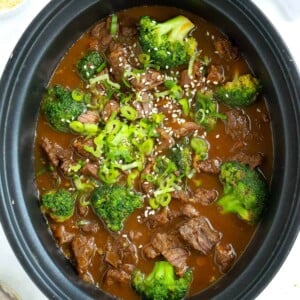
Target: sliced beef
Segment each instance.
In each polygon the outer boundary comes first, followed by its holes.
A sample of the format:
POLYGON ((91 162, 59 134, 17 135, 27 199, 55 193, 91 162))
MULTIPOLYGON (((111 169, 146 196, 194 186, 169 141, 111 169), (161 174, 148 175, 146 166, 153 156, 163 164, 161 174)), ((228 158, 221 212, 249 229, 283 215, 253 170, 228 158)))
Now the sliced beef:
POLYGON ((109 102, 105 105, 101 114, 102 119, 106 122, 107 122, 113 112, 118 112, 120 108, 120 104, 115 100, 109 100, 109 102))
POLYGON ((193 159, 193 166, 196 171, 196 172, 201 173, 201 172, 215 175, 220 173, 221 160, 220 162, 220 160, 216 158, 217 159, 211 159, 201 160, 193 159))
POLYGON ((109 269, 106 273, 104 279, 105 284, 109 286, 111 286, 117 284, 127 284, 129 283, 131 279, 131 275, 125 271, 124 270, 116 269, 109 269))
POLYGON ((220 57, 230 60, 234 60, 238 58, 239 54, 238 48, 234 46, 233 45, 228 39, 224 38, 218 38, 214 40, 214 46, 217 53, 220 57))
POLYGON ((125 45, 122 44, 118 42, 112 42, 109 47, 109 50, 107 56, 108 62, 111 68, 112 73, 117 81, 121 81, 125 70, 130 70, 132 67, 129 62, 128 58, 129 54, 129 52, 125 45))
POLYGON ((174 135, 176 138, 180 138, 190 134, 193 134, 197 129, 198 131, 202 128, 199 125, 194 122, 189 121, 182 124, 181 127, 175 130, 174 131, 174 135))
POLYGON ((100 119, 99 114, 98 112, 94 111, 87 111, 83 113, 76 119, 80 122, 83 123, 94 124, 98 124, 100 119))
POLYGON ((226 272, 230 269, 237 255, 232 245, 233 244, 226 244, 218 243, 215 248, 215 260, 216 264, 220 267, 221 272, 225 273, 226 272))
POLYGON ((77 270, 78 272, 81 276, 87 273, 88 267, 89 266, 94 255, 96 251, 96 246, 95 242, 94 237, 87 237, 82 235, 78 235, 72 240, 72 244, 71 244, 74 256, 76 263, 77 270))
POLYGON ((206 255, 216 244, 216 243, 220 241, 221 237, 221 233, 215 230, 212 226, 208 219, 202 216, 198 217, 190 220, 180 227, 179 231, 182 237, 190 246, 206 255))
POLYGON ((227 120, 225 124, 225 133, 229 135, 230 135, 233 140, 239 140, 244 139, 248 136, 250 132, 251 126, 250 120, 247 114, 242 110, 233 109, 226 112, 227 120))
POLYGON ((193 195, 193 202, 199 203, 202 205, 206 206, 211 204, 216 200, 218 196, 218 192, 216 190, 212 189, 212 190, 201 187, 200 187, 196 189, 193 195))
POLYGON ((147 91, 152 89, 160 85, 164 82, 164 78, 160 72, 155 70, 150 69, 142 73, 137 75, 137 77, 132 78, 130 81, 132 85, 136 90, 141 91, 147 91))
POLYGON ((41 140, 41 146, 44 151, 46 154, 51 164, 56 168, 60 168, 65 174, 69 172, 70 167, 74 162, 72 156, 72 151, 69 149, 64 149, 58 144, 49 140, 48 138, 44 137, 41 140))
POLYGON ((74 233, 67 231, 64 225, 62 225, 52 224, 51 227, 54 237, 58 240, 60 245, 71 242, 75 236, 75 233, 74 233))
POLYGON ((169 132, 162 128, 158 128, 157 131, 159 134, 160 135, 158 143, 156 147, 156 151, 159 153, 172 147, 175 143, 175 141, 169 132))
POLYGON ((210 65, 209 69, 208 70, 207 80, 208 84, 209 82, 214 84, 218 84, 223 82, 224 80, 224 70, 222 65, 210 65))
POLYGON ((232 160, 240 162, 247 165, 252 169, 254 169, 259 166, 263 163, 264 158, 263 154, 259 153, 251 154, 247 154, 243 152, 240 152, 230 158, 230 160, 232 160))

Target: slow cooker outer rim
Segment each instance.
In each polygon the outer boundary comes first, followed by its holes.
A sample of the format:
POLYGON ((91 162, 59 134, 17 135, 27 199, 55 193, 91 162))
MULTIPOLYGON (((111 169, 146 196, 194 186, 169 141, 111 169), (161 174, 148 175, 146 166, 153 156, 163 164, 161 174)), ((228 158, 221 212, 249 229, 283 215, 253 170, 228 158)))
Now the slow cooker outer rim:
MULTIPOLYGON (((5 147, 5 143, 1 143, 1 148, 4 154, 0 161, 1 167, 1 211, 1 220, 3 225, 6 229, 6 234, 18 257, 28 273, 36 282, 41 289, 51 298, 67 299, 71 296, 67 293, 72 291, 74 296, 79 296, 81 291, 72 289, 68 284, 66 279, 65 283, 70 289, 62 289, 63 285, 58 285, 52 280, 49 281, 49 274, 39 265, 39 261, 29 255, 31 246, 28 242, 30 241, 37 245, 41 245, 35 234, 31 235, 30 230, 25 230, 20 227, 18 217, 14 212, 14 207, 8 198, 10 195, 9 179, 3 168, 7 167, 6 160, 10 155, 5 147)), ((12 95, 17 89, 16 83, 12 84, 14 76, 19 74, 18 66, 27 56, 30 51, 32 46, 29 42, 39 37, 39 29, 54 18, 58 11, 64 11, 69 6, 74 6, 75 1, 71 1, 67 4, 60 1, 52 1, 42 12, 25 33, 16 47, 13 58, 9 62, 4 73, 1 81, 0 90, 3 90, 3 99, 9 96, 10 102, 13 101, 12 95), (9 85, 4 84, 8 81, 9 85)), ((238 9, 247 11, 247 13, 263 27, 266 35, 272 40, 276 40, 276 44, 273 51, 279 51, 278 62, 283 70, 290 70, 290 81, 285 77, 286 84, 289 85, 289 92, 292 98, 295 99, 295 113, 299 112, 299 94, 297 87, 299 88, 299 77, 294 64, 281 54, 280 49, 286 49, 278 35, 258 10, 250 3, 244 3, 241 1, 228 1, 229 4, 235 4, 238 9)), ((284 253, 284 258, 292 245, 299 229, 299 222, 296 218, 296 212, 299 212, 299 204, 296 203, 292 213, 293 223, 284 231, 287 232, 286 240, 285 244, 289 245, 279 249, 278 255, 284 253)), ((250 288, 243 294, 236 298, 243 299, 247 299, 256 295, 258 291, 250 288)), ((9 141, 10 139, 7 126, 0 131, 2 141, 9 141)), ((2 101, 0 111, 2 121, 8 117, 5 113, 4 101, 2 101)), ((274 275, 275 270, 280 266, 276 265, 268 269, 264 276, 274 275)), ((270 279, 263 283, 253 283, 255 287, 261 290, 270 279)), ((43 263, 48 263, 47 267, 51 266, 55 269, 53 262, 47 260, 43 263)), ((30 220, 25 219, 20 223, 25 226, 27 221, 30 226, 30 220)), ((218 5, 216 1, 202 1, 206 3, 218 5)), ((89 6, 98 1, 89 1, 89 6)), ((295 194, 299 195, 299 187, 295 194)), ((297 124, 297 129, 299 134, 299 124, 297 124)), ((15 169, 14 176, 18 176, 15 169)), ((299 164, 299 155, 298 157, 298 166, 299 164)), ((283 262, 283 258, 281 258, 281 263, 283 262)), ((299 171, 297 175, 299 179, 299 171)), ((43 251, 42 247, 39 251, 43 251)), ((193 299, 197 299, 196 295, 193 299)))

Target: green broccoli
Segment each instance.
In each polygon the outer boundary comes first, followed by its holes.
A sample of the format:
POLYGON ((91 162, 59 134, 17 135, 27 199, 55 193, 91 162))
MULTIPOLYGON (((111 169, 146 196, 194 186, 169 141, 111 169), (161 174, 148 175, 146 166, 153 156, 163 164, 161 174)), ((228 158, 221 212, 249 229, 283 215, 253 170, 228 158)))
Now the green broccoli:
POLYGON ((160 206, 164 207, 168 205, 172 198, 171 193, 178 189, 181 182, 181 178, 175 175, 175 173, 178 169, 175 163, 170 159, 164 156, 160 156, 156 158, 156 159, 151 173, 143 174, 142 173, 141 180, 153 184, 153 195, 147 195, 150 196, 149 203, 152 208, 155 209, 159 208, 160 206))
POLYGON ((184 298, 189 288, 192 281, 192 273, 190 270, 186 271, 183 277, 177 278, 174 271, 174 267, 167 261, 157 261, 154 266, 152 272, 145 277, 144 273, 137 269, 132 273, 132 278, 131 283, 136 292, 142 296, 142 299, 151 300, 179 300, 184 298))
POLYGON ((220 179, 224 187, 224 195, 218 200, 217 204, 221 206, 225 212, 229 212, 237 214, 242 219, 252 224, 256 223, 259 219, 263 211, 268 195, 268 190, 267 185, 261 174, 255 170, 252 169, 247 165, 234 161, 229 161, 222 164, 221 168, 220 179))
POLYGON ((150 55, 151 61, 161 67, 166 68, 171 68, 188 63, 190 58, 196 50, 197 46, 197 41, 192 37, 188 37, 188 34, 195 26, 189 19, 183 16, 178 16, 161 23, 158 22, 148 16, 144 16, 140 19, 139 26, 139 41, 143 51, 150 55))
POLYGON ((170 149, 170 154, 169 158, 175 163, 180 173, 180 177, 190 178, 193 176, 192 165, 192 153, 191 148, 189 145, 189 139, 188 137, 184 137, 181 142, 176 144, 176 146, 175 146, 170 149))
POLYGON ((105 67, 106 63, 103 57, 96 51, 91 51, 86 54, 78 61, 77 65, 77 69, 80 75, 84 80, 88 80, 95 75, 100 72, 101 72, 104 67, 105 67))
POLYGON ((49 214, 51 218, 57 222, 63 222, 72 217, 75 207, 75 202, 76 194, 72 194, 68 191, 64 189, 60 189, 56 190, 52 190, 46 193, 42 197, 42 202, 41 209, 44 214, 49 214))
POLYGON ((217 122, 218 119, 224 119, 227 117, 226 116, 218 112, 218 106, 217 102, 213 99, 213 93, 210 91, 204 92, 206 93, 197 92, 195 105, 194 116, 195 121, 200 125, 201 125, 207 130, 212 130, 215 126, 217 122))
POLYGON ((46 93, 43 99, 42 106, 42 110, 46 118, 51 125, 57 130, 63 132, 69 132, 70 128, 69 126, 70 122, 76 119, 79 115, 83 113, 85 109, 85 105, 80 101, 75 101, 72 97, 72 92, 67 88, 65 88, 59 85, 55 85, 55 86, 48 88, 46 93))
POLYGON ((123 223, 128 216, 137 208, 142 207, 143 203, 143 199, 141 195, 137 193, 132 191, 124 186, 114 185, 115 186, 107 185, 102 185, 94 190, 91 196, 91 204, 94 209, 96 213, 104 222, 109 229, 116 232, 122 229, 123 223))
POLYGON ((216 88, 215 93, 216 98, 220 101, 227 105, 232 106, 248 106, 253 103, 256 99, 261 89, 261 85, 258 79, 254 77, 250 74, 246 74, 244 75, 238 76, 230 82, 226 82, 225 84, 221 86, 216 88))

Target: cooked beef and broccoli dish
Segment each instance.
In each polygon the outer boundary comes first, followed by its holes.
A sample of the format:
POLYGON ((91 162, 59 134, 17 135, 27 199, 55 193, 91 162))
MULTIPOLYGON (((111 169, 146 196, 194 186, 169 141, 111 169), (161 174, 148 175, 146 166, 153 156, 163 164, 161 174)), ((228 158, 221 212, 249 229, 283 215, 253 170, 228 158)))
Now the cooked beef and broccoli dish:
POLYGON ((120 299, 149 299, 157 300, 186 298, 210 286, 230 270, 245 250, 267 207, 269 196, 268 187, 272 172, 272 142, 269 116, 263 93, 263 87, 258 75, 252 72, 237 41, 233 41, 217 28, 200 17, 174 8, 154 6, 133 8, 113 14, 95 24, 74 43, 57 66, 42 98, 35 143, 36 178, 41 208, 60 251, 70 260, 83 280, 120 299))

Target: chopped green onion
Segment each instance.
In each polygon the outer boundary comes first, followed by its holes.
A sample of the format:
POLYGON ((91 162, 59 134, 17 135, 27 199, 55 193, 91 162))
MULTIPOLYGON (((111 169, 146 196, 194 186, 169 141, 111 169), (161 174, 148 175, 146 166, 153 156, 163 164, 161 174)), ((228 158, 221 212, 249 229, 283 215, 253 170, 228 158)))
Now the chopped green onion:
POLYGON ((78 121, 72 121, 69 125, 70 129, 77 133, 83 133, 84 131, 84 124, 78 121))
POLYGON ((137 177, 138 179, 139 173, 139 171, 137 170, 132 170, 131 174, 130 172, 129 175, 127 177, 127 184, 129 187, 133 187, 134 186, 134 182, 137 177))
POLYGON ((121 105, 120 112, 121 116, 122 116, 131 121, 133 121, 137 119, 138 115, 138 114, 137 110, 132 107, 133 106, 127 105, 123 105, 122 107, 121 105))
POLYGON ((105 60, 97 69, 97 73, 99 73, 105 68, 107 64, 105 60))
POLYGON ((146 155, 150 155, 153 150, 154 146, 154 143, 153 139, 150 138, 148 139, 144 142, 143 143, 140 147, 140 151, 141 153, 146 155))
POLYGON ((78 89, 74 89, 71 94, 73 100, 74 100, 79 102, 83 100, 84 94, 81 90, 77 88, 78 89))
POLYGON ((113 14, 111 17, 111 23, 110 32, 112 36, 115 36, 117 34, 118 26, 118 19, 117 15, 113 14))
POLYGON ((191 56, 189 61, 188 68, 188 76, 191 77, 193 76, 193 67, 197 54, 196 50, 191 56))
POLYGON ((196 154, 200 155, 201 160, 202 159, 204 159, 208 156, 207 155, 209 149, 209 145, 206 139, 199 137, 193 137, 190 142, 191 147, 195 152, 196 154))
POLYGON ((150 55, 145 53, 141 53, 140 55, 139 53, 138 59, 141 64, 146 68, 149 66, 150 62, 150 55))
POLYGON ((183 114, 184 116, 188 116, 190 108, 189 105, 188 99, 184 98, 183 98, 178 101, 180 104, 182 108, 183 114))

